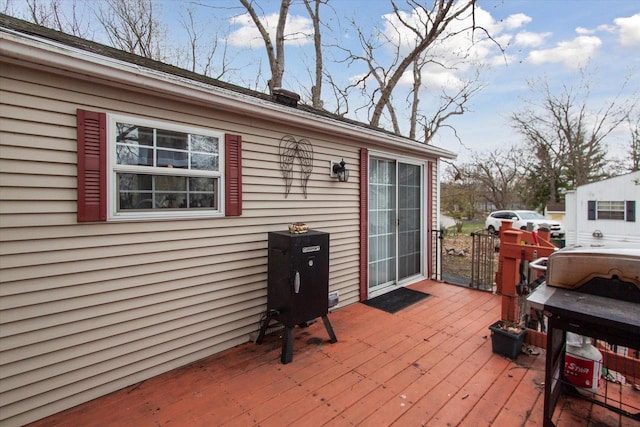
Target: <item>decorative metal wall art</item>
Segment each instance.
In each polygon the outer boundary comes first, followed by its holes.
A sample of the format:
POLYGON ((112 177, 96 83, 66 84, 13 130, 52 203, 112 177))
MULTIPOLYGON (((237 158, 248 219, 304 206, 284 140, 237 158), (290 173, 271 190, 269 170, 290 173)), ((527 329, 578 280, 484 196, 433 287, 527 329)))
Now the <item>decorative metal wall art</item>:
POLYGON ((307 139, 296 140, 292 135, 285 135, 281 140, 279 145, 280 165, 281 171, 285 184, 285 199, 289 195, 293 179, 293 173, 294 165, 297 159, 300 166, 300 180, 303 191, 304 197, 307 198, 307 184, 313 168, 313 147, 307 139))

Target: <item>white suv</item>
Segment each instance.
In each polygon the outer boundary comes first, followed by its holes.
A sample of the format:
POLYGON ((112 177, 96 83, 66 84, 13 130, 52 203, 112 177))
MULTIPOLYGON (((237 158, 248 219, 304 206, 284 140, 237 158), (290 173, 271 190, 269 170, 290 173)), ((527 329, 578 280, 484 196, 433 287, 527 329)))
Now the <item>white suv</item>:
POLYGON ((493 212, 488 216, 485 222, 485 228, 492 233, 496 233, 499 229, 503 220, 513 221, 512 227, 518 229, 526 230, 528 223, 532 223, 534 232, 540 225, 545 224, 550 228, 552 238, 563 238, 565 234, 564 226, 560 222, 548 219, 540 213, 534 211, 520 210, 502 210, 493 212))

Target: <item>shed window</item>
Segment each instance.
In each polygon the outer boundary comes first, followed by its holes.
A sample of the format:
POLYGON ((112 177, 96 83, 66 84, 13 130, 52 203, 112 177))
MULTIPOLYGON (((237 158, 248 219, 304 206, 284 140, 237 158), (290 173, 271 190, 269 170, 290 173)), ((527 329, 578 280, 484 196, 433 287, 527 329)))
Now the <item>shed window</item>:
POLYGON ((597 219, 600 220, 606 219, 607 220, 625 220, 625 201, 597 201, 597 219))

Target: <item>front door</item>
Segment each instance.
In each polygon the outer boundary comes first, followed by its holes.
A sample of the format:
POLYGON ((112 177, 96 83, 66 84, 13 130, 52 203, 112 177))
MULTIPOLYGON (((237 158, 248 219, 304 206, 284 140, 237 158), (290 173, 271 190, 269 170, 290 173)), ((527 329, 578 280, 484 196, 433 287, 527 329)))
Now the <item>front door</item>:
POLYGON ((369 262, 368 267, 369 279, 368 290, 369 298, 394 288, 408 279, 422 274, 423 268, 423 203, 422 199, 424 175, 422 165, 403 162, 397 160, 371 157, 369 167, 369 262))

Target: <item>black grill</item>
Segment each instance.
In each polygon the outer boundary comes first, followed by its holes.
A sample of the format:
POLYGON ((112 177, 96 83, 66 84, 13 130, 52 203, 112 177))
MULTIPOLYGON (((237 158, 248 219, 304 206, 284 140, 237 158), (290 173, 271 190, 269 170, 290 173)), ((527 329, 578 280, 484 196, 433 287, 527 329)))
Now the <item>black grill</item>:
POLYGON ((301 234, 293 234, 287 231, 281 232, 270 232, 268 236, 268 281, 267 314, 263 322, 256 343, 261 344, 264 334, 273 318, 286 327, 283 337, 281 361, 286 364, 292 360, 293 332, 296 325, 302 326, 321 316, 332 343, 337 341, 327 316, 328 312, 329 246, 329 233, 310 230, 301 234))

